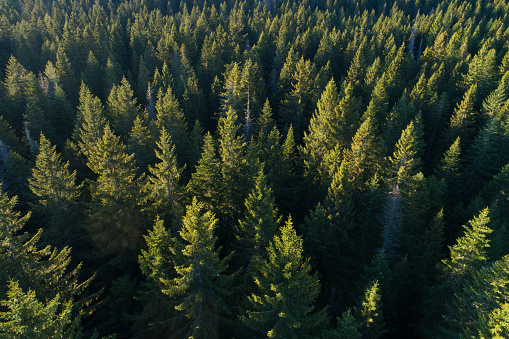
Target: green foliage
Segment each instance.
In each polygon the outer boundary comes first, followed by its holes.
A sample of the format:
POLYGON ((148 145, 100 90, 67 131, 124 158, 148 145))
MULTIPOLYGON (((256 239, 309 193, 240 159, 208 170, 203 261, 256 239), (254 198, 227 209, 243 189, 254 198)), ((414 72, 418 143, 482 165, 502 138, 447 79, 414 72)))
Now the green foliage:
POLYGON ((246 259, 239 259, 245 264, 249 262, 253 256, 261 254, 278 229, 278 225, 281 219, 275 206, 271 188, 267 184, 265 174, 261 168, 255 180, 255 185, 249 194, 245 201, 246 212, 244 217, 240 220, 236 229, 236 237, 239 248, 237 252, 241 254, 246 259))
POLYGON ((156 157, 161 161, 154 166, 156 167, 149 166, 149 173, 147 187, 147 198, 151 203, 154 214, 158 215, 165 220, 169 221, 178 219, 181 214, 181 196, 183 190, 180 183, 181 178, 184 168, 180 168, 177 162, 175 153, 175 149, 170 136, 163 127, 161 131, 160 139, 157 143, 156 157))
POLYGON ((280 227, 281 235, 275 235, 266 249, 266 259, 259 258, 255 266, 254 280, 258 288, 249 298, 249 305, 245 316, 240 317, 242 321, 253 330, 256 337, 286 338, 295 338, 304 335, 319 335, 328 321, 324 310, 314 312, 313 303, 319 294, 319 282, 317 276, 311 274, 311 268, 308 261, 303 256, 302 240, 296 233, 292 223, 289 219, 285 226, 280 227))
POLYGON ((181 333, 186 336, 199 337, 217 337, 220 321, 228 312, 225 300, 229 293, 227 288, 231 285, 232 276, 224 274, 228 266, 225 259, 219 259, 219 250, 214 247, 217 239, 213 234, 217 224, 217 220, 211 211, 204 212, 204 204, 194 199, 192 204, 187 206, 185 216, 182 222, 182 228, 179 233, 184 242, 181 252, 182 259, 181 264, 174 266, 177 276, 164 288, 163 292, 176 300, 175 308, 185 319, 176 334, 181 333))
POLYGON ((9 311, 0 313, 0 337, 5 338, 48 338, 52 337, 67 338, 81 338, 80 316, 72 317, 72 304, 71 300, 62 302, 59 295, 45 302, 40 302, 36 297, 36 293, 32 290, 28 290, 25 294, 16 281, 10 281, 7 294, 8 300, 0 300, 0 305, 8 308, 9 311))
POLYGON ((32 170, 32 175, 28 180, 30 189, 36 197, 37 204, 33 207, 40 213, 49 217, 51 227, 49 231, 53 239, 61 238, 61 241, 68 242, 70 238, 77 230, 69 222, 76 211, 75 207, 80 194, 81 186, 76 185, 76 171, 71 173, 69 170, 69 163, 63 163, 60 156, 56 151, 56 147, 51 145, 50 141, 46 139, 44 135, 41 135, 40 140, 39 152, 36 158, 35 166, 32 170))
POLYGON ((141 115, 141 110, 139 106, 137 106, 131 86, 125 77, 123 77, 119 85, 114 84, 109 94, 107 102, 107 117, 115 132, 116 132, 125 140, 133 127, 133 123, 136 117, 141 115))

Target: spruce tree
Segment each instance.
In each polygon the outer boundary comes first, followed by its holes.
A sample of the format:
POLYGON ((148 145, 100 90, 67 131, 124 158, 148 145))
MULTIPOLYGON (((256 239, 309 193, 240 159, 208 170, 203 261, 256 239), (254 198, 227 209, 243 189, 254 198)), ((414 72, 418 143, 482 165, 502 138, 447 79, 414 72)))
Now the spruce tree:
POLYGON ((78 212, 76 209, 77 200, 80 194, 81 186, 76 185, 76 171, 69 172, 69 163, 63 163, 60 156, 56 151, 56 146, 52 146, 49 140, 42 134, 40 138, 39 152, 36 158, 35 166, 32 170, 32 175, 28 180, 30 189, 36 197, 37 204, 35 206, 37 212, 48 217, 50 227, 47 235, 56 243, 69 243, 72 236, 79 232, 74 226, 79 221, 73 218, 74 214, 78 212))
POLYGON ((78 109, 77 119, 74 137, 75 142, 79 145, 80 150, 87 158, 95 149, 97 144, 102 137, 106 124, 106 120, 103 107, 98 97, 94 96, 86 85, 82 83, 79 95, 80 99, 80 105, 77 107, 78 109))
POLYGON ((382 145, 376 134, 373 118, 368 117, 359 128, 352 140, 351 148, 344 153, 344 160, 351 177, 353 189, 357 192, 362 191, 367 183, 379 169, 381 162, 381 158, 383 151, 382 145))
POLYGON ((229 311, 226 305, 225 299, 229 294, 228 290, 233 277, 225 274, 228 267, 226 260, 219 257, 219 250, 215 246, 217 239, 214 233, 218 221, 212 212, 204 210, 204 204, 198 202, 196 198, 193 198, 192 204, 187 206, 185 216, 182 222, 182 228, 179 234, 184 242, 180 255, 182 256, 182 263, 174 267, 177 275, 172 281, 168 283, 163 292, 176 301, 175 308, 183 319, 176 329, 175 334, 203 338, 218 338, 221 321, 229 311))
POLYGON ((311 268, 308 260, 303 258, 302 238, 297 235, 291 220, 288 220, 285 225, 280 228, 281 235, 275 235, 267 247, 265 258, 258 257, 253 274, 254 280, 257 287, 256 291, 249 296, 249 305, 245 315, 241 316, 241 321, 247 326, 253 330, 253 336, 259 338, 269 337, 274 338, 296 338, 306 336, 319 336, 328 322, 325 310, 314 311, 314 303, 318 295, 320 286, 316 274, 311 274, 311 268))
POLYGON ((8 308, 9 311, 0 313, 0 338, 32 338, 36 339, 53 338, 82 338, 80 319, 81 321, 81 315, 73 316, 72 311, 72 301, 61 300, 60 295, 56 295, 54 298, 41 302, 34 291, 29 289, 25 293, 17 281, 10 281, 6 299, 0 301, 1 306, 8 308))
POLYGON ((165 93, 161 89, 158 93, 157 100, 155 107, 157 112, 157 123, 159 128, 164 127, 172 139, 175 144, 177 157, 181 165, 187 162, 187 158, 186 157, 189 146, 189 139, 186 120, 183 112, 181 109, 177 99, 174 95, 170 87, 168 87, 165 93))
POLYGON ((196 172, 192 174, 191 178, 188 184, 188 190, 191 196, 197 197, 202 202, 203 202, 208 210, 216 210, 221 208, 221 198, 223 194, 223 186, 221 172, 221 164, 216 153, 216 148, 211 134, 207 133, 204 138, 203 151, 196 167, 196 172))
POLYGON ((261 255, 270 240, 279 228, 280 217, 278 217, 278 211, 274 203, 274 199, 272 195, 272 189, 268 186, 263 169, 260 169, 255 180, 255 185, 249 194, 245 201, 246 211, 244 217, 240 220, 235 230, 237 242, 239 248, 236 252, 242 256, 241 260, 246 267, 253 255, 261 255))
MULTIPOLYGON (((58 250, 48 245, 42 248, 37 247, 42 234, 41 228, 34 235, 27 233, 21 233, 30 217, 30 213, 23 216, 14 210, 17 203, 17 197, 9 198, 5 193, 0 192, 0 244, 0 279, 3 287, 10 280, 19 282, 24 288, 29 288, 35 292, 39 298, 55 298, 58 294, 63 303, 76 299, 90 283, 90 279, 78 283, 78 276, 81 264, 72 269, 69 266, 71 260, 70 255, 71 250, 68 246, 58 250)), ((80 300, 75 307, 80 310, 89 304, 94 295, 89 298, 80 300)))
MULTIPOLYGON (((144 231, 144 225, 139 206, 140 200, 139 194, 141 182, 136 177, 137 168, 134 163, 134 155, 126 155, 125 148, 118 136, 114 135, 108 124, 104 129, 104 134, 88 157, 88 167, 99 177, 94 181, 90 182, 91 201, 87 211, 88 218, 87 223, 87 229, 98 249, 94 252, 94 256, 116 258, 120 260, 119 254, 128 254, 128 250, 137 250, 141 242, 141 235, 144 231)), ((128 259, 116 264, 129 264, 128 259)))
POLYGON ((155 150, 157 158, 161 161, 153 167, 149 165, 149 174, 146 188, 147 192, 147 198, 152 206, 153 213, 160 216, 164 220, 168 222, 173 221, 177 221, 182 213, 182 196, 183 190, 180 182, 184 168, 182 168, 178 165, 175 153, 175 149, 170 136, 163 127, 160 133, 160 139, 156 144, 158 148, 155 150))
POLYGON ((363 338, 368 338, 373 339, 380 338, 385 333, 384 328, 383 312, 379 282, 375 280, 371 284, 366 287, 366 291, 364 297, 358 310, 358 317, 360 321, 359 331, 363 338))
POLYGON ((114 131, 121 136, 124 141, 127 140, 128 135, 132 128, 136 117, 142 114, 141 109, 137 104, 133 91, 129 83, 125 77, 123 77, 119 85, 114 84, 109 94, 107 102, 107 113, 108 119, 111 124, 114 131))

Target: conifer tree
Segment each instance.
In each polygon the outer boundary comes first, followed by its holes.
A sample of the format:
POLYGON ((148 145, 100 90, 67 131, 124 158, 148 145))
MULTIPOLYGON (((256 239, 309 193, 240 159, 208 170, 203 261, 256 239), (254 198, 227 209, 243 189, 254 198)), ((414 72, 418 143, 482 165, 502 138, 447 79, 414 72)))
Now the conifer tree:
POLYGON ((236 252, 243 256, 242 261, 246 266, 254 255, 261 255, 267 245, 279 228, 280 217, 278 217, 278 211, 274 203, 274 199, 272 195, 272 189, 268 186, 263 169, 260 169, 256 177, 254 186, 245 201, 246 210, 245 215, 239 222, 236 228, 236 237, 239 248, 236 252))
POLYGON ((473 125, 475 121, 475 112, 474 107, 477 89, 477 84, 473 84, 465 93, 461 102, 457 105, 451 118, 448 133, 448 141, 455 140, 458 136, 466 145, 471 138, 474 126, 473 125))
POLYGON ((189 146, 188 144, 189 140, 186 120, 183 112, 181 109, 179 104, 170 87, 168 87, 164 95, 162 90, 159 91, 157 101, 155 107, 157 111, 157 123, 160 128, 163 126, 171 137, 173 142, 175 143, 176 153, 180 164, 185 164, 187 159, 186 156, 189 146))
MULTIPOLYGON (((42 229, 39 229, 35 235, 21 232, 30 217, 30 213, 23 216, 14 210, 17 203, 17 197, 9 198, 1 191, 0 196, 0 227, 1 231, 0 266, 0 279, 4 287, 10 279, 17 282, 25 288, 29 288, 35 292, 39 298, 55 298, 58 294, 62 302, 73 300, 79 296, 90 283, 91 279, 78 283, 78 274, 81 267, 81 263, 73 269, 69 268, 71 248, 67 247, 58 250, 48 245, 42 248, 38 248, 38 243, 42 235, 42 229)), ((92 299, 83 299, 74 306, 81 310, 92 299)))
POLYGON ((351 148, 344 153, 344 160, 351 177, 353 189, 357 192, 362 191, 365 185, 379 169, 381 162, 381 157, 383 153, 382 145, 376 134, 373 118, 368 117, 359 128, 352 140, 351 148))
POLYGON ((50 228, 48 234, 53 241, 68 243, 70 239, 77 231, 73 225, 79 221, 73 219, 73 214, 77 212, 75 208, 80 192, 81 186, 76 185, 76 171, 71 173, 68 168, 70 163, 63 163, 60 156, 56 151, 56 146, 52 146, 49 140, 42 134, 40 138, 39 152, 36 158, 35 166, 32 170, 32 175, 28 180, 30 189, 37 198, 37 203, 36 207, 38 212, 49 217, 50 228))
POLYGON ((147 198, 152 205, 153 212, 158 215, 164 220, 168 222, 175 220, 176 221, 182 213, 181 208, 181 196, 183 192, 180 182, 184 168, 182 168, 178 165, 175 153, 175 149, 170 136, 163 127, 160 134, 160 139, 156 144, 158 148, 155 150, 157 158, 161 161, 153 167, 149 165, 149 175, 146 189, 147 191, 147 198))
POLYGON ((127 140, 128 135, 132 128, 136 117, 141 115, 141 108, 136 104, 136 100, 131 86, 125 77, 123 77, 119 85, 114 84, 109 94, 107 102, 107 113, 108 119, 112 126, 113 130, 121 136, 123 140, 127 140))
POLYGON ((477 270, 481 268, 488 259, 487 254, 487 249, 489 246, 489 240, 486 236, 493 231, 488 226, 490 220, 489 213, 489 209, 485 208, 478 215, 468 222, 468 225, 463 226, 465 230, 464 235, 458 239, 456 244, 450 247, 450 259, 446 259, 442 261, 444 265, 444 269, 453 284, 469 279, 476 274, 477 270))
POLYGON ((374 339, 379 338, 385 333, 384 328, 385 323, 383 319, 380 288, 378 281, 375 281, 366 287, 366 291, 364 297, 358 310, 360 320, 361 320, 359 332, 360 332, 363 338, 370 338, 374 339))
POLYGON ((306 60, 302 57, 297 63, 295 67, 295 71, 292 75, 292 88, 286 95, 282 103, 281 114, 283 123, 288 126, 292 125, 296 132, 297 138, 300 140, 302 132, 306 129, 311 115, 312 103, 314 96, 314 88, 313 81, 315 70, 310 60, 306 60))
POLYGON ((129 133, 129 138, 127 144, 127 148, 130 153, 134 154, 135 161, 140 173, 145 172, 149 163, 152 163, 155 157, 154 150, 155 143, 151 132, 150 125, 147 124, 147 119, 143 119, 137 116, 133 123, 133 127, 129 133))
POLYGON ((157 218, 153 227, 144 238, 147 245, 147 249, 142 251, 138 257, 138 261, 141 271, 147 278, 145 285, 145 289, 141 294, 141 300, 144 301, 145 306, 139 317, 142 324, 147 327, 147 332, 152 333, 166 333, 170 328, 167 320, 176 316, 175 303, 169 296, 163 293, 172 279, 178 277, 174 267, 182 264, 181 246, 164 225, 164 220, 157 218))
POLYGON ((97 144, 102 137, 106 123, 106 119, 104 115, 104 110, 99 98, 93 95, 85 84, 82 83, 80 91, 80 104, 78 108, 77 120, 74 139, 78 144, 82 154, 88 157, 95 149, 97 144))
POLYGON ((249 298, 249 305, 245 315, 241 317, 242 322, 253 330, 253 337, 292 338, 304 336, 319 336, 324 329, 328 321, 324 310, 314 312, 314 304, 319 292, 319 282, 316 275, 312 275, 309 261, 303 258, 302 239, 296 233, 291 220, 289 220, 280 228, 281 235, 275 235, 267 247, 266 259, 258 258, 255 265, 256 269, 253 274, 257 289, 249 298))
POLYGON ((224 189, 224 200, 225 208, 224 213, 232 218, 232 223, 238 219, 238 213, 242 210, 241 205, 247 192, 248 184, 245 177, 246 165, 244 157, 245 149, 246 145, 242 137, 238 135, 239 126, 236 124, 237 118, 237 113, 230 108, 226 113, 226 116, 220 118, 218 123, 219 143, 219 154, 221 162, 221 172, 224 189))
POLYGON ((309 128, 309 133, 304 132, 303 140, 305 145, 303 149, 305 160, 306 171, 310 173, 306 174, 317 179, 324 176, 327 178, 328 169, 322 169, 322 162, 329 152, 338 144, 342 130, 341 118, 341 114, 339 110, 339 98, 335 82, 331 80, 323 92, 317 105, 317 109, 310 121, 309 128))
POLYGON ((62 301, 59 294, 53 298, 44 302, 39 301, 35 292, 29 289, 25 294, 17 281, 10 281, 6 299, 0 301, 1 306, 8 308, 8 311, 0 313, 0 337, 5 338, 32 338, 36 339, 51 338, 82 338, 80 322, 81 316, 73 316, 72 311, 72 300, 62 301))
POLYGON ((402 133, 400 138, 396 144, 396 148, 393 154, 390 158, 389 180, 392 186, 397 185, 404 186, 408 180, 420 170, 422 149, 423 144, 421 139, 422 131, 419 132, 420 124, 415 124, 413 120, 402 133))
POLYGON ((140 201, 139 192, 139 181, 136 177, 137 168, 134 163, 134 155, 126 155, 125 148, 118 136, 114 135, 108 124, 104 129, 104 134, 88 157, 88 166, 98 176, 97 180, 90 183, 91 196, 92 200, 88 208, 88 216, 87 227, 92 239, 98 247, 97 256, 112 255, 117 256, 129 249, 137 249, 140 244, 141 235, 144 231, 141 217, 138 205, 140 201))
POLYGON ((191 178, 188 185, 188 190, 191 196, 197 197, 201 202, 205 203, 205 207, 209 210, 215 210, 220 209, 222 203, 220 198, 223 194, 223 186, 221 172, 221 164, 216 153, 216 148, 211 134, 207 133, 204 138, 203 151, 196 167, 196 172, 192 174, 191 178))
POLYGON ((176 301, 175 309, 180 312, 180 316, 184 318, 176 333, 197 338, 218 338, 221 320, 228 312, 225 300, 229 293, 228 289, 233 277, 225 274, 227 267, 226 258, 220 260, 219 249, 214 248, 218 237, 214 236, 214 231, 217 226, 217 220, 211 211, 204 212, 204 204, 197 202, 196 198, 193 198, 192 204, 187 206, 185 216, 182 222, 182 228, 179 234, 185 243, 181 252, 182 264, 175 266, 177 276, 169 282, 163 291, 176 301))

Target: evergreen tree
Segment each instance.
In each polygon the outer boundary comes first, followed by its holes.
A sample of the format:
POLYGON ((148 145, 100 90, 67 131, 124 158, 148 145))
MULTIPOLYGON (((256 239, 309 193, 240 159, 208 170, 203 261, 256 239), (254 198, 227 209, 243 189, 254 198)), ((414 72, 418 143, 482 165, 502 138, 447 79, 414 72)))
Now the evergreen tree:
POLYGON ((108 119, 111 124, 114 131, 120 135, 125 140, 127 140, 128 135, 132 128, 136 117, 142 114, 140 107, 136 104, 136 100, 131 86, 125 77, 123 77, 119 85, 113 85, 109 94, 107 102, 107 113, 108 119))
POLYGON ((177 277, 167 284, 163 292, 177 301, 175 308, 185 319, 174 334, 188 336, 206 338, 219 338, 220 321, 228 312, 225 300, 229 293, 227 289, 231 283, 232 277, 225 274, 227 267, 226 258, 219 259, 219 250, 214 247, 217 239, 213 234, 217 224, 217 220, 211 211, 204 212, 204 204, 199 202, 194 198, 192 204, 187 206, 180 233, 185 245, 181 252, 182 258, 182 264, 175 266, 177 277))
POLYGON ((351 148, 344 153, 344 160, 351 177, 353 189, 357 192, 364 190, 365 185, 379 169, 383 152, 381 143, 376 135, 374 123, 371 117, 368 117, 359 128, 352 140, 351 148))
POLYGON ((384 322, 382 312, 381 295, 378 281, 374 281, 371 285, 367 286, 364 298, 358 310, 359 315, 358 316, 361 320, 359 332, 360 332, 363 338, 380 338, 385 333, 384 328, 385 323, 384 322))
POLYGON ((249 194, 245 201, 246 210, 244 218, 240 219, 236 231, 236 237, 239 248, 238 253, 243 257, 241 260, 246 266, 254 255, 261 255, 270 240, 279 228, 280 217, 277 216, 278 212, 275 206, 271 188, 267 185, 266 176, 261 168, 255 180, 255 185, 249 194))
POLYGON ((419 129, 421 126, 417 122, 415 125, 413 120, 402 133, 400 138, 396 144, 396 148, 393 154, 390 158, 389 181, 391 186, 397 185, 404 186, 412 176, 419 172, 421 163, 420 154, 422 154, 422 149, 423 143, 421 139, 422 133, 419 129))
POLYGON ((196 172, 192 174, 191 178, 188 185, 188 191, 192 197, 197 197, 201 202, 205 203, 205 207, 209 210, 213 210, 220 209, 222 201, 220 199, 223 193, 223 186, 221 172, 221 164, 216 153, 214 141, 210 133, 207 133, 204 138, 203 151, 196 167, 196 172))
POLYGON ((312 106, 314 95, 314 88, 313 81, 315 70, 310 60, 306 60, 302 57, 296 64, 295 72, 292 75, 292 88, 286 95, 282 103, 281 114, 282 122, 287 126, 292 125, 296 132, 297 138, 300 140, 302 133, 307 127, 311 114, 312 106))
POLYGON ((148 235, 143 235, 148 248, 142 251, 138 257, 138 261, 141 271, 147 278, 145 289, 142 293, 141 298, 144 302, 145 306, 139 318, 141 318, 142 326, 146 326, 149 333, 164 333, 169 332, 168 320, 176 316, 175 303, 169 296, 163 293, 167 286, 177 275, 175 267, 182 264, 181 250, 181 246, 171 234, 164 226, 164 220, 157 218, 152 229, 148 231, 148 235))
POLYGON ((324 168, 322 163, 324 159, 328 154, 338 144, 342 130, 341 114, 339 110, 339 98, 336 86, 333 80, 331 80, 322 94, 317 106, 318 107, 310 121, 309 129, 309 133, 304 132, 303 140, 305 145, 303 150, 307 175, 316 179, 324 177, 323 181, 327 181, 328 177, 328 168, 324 168))
POLYGON ((150 125, 147 127, 147 120, 137 116, 133 123, 133 127, 129 133, 129 138, 127 144, 127 148, 130 153, 134 154, 135 161, 140 173, 145 172, 149 163, 152 163, 154 159, 154 149, 155 143, 151 132, 150 125))
POLYGON ((238 135, 239 126, 236 124, 237 118, 237 113, 231 109, 226 112, 226 116, 220 118, 218 123, 219 145, 219 154, 221 162, 221 168, 222 182, 224 186, 224 197, 223 201, 225 205, 225 209, 223 213, 228 216, 232 224, 236 221, 242 208, 241 205, 247 192, 246 191, 249 184, 244 176, 246 169, 246 162, 244 158, 245 148, 246 145, 242 137, 238 135))
POLYGON ((149 166, 149 175, 146 189, 147 191, 147 198, 151 203, 154 214, 158 215, 164 220, 168 222, 175 220, 176 221, 182 213, 181 208, 181 196, 183 192, 180 182, 184 168, 179 167, 175 154, 175 147, 172 142, 170 136, 163 127, 161 131, 160 139, 156 144, 158 148, 156 151, 156 156, 161 161, 154 166, 156 167, 149 166))
POLYGON ((276 235, 266 248, 266 259, 258 258, 255 265, 254 280, 257 286, 257 290, 249 296, 249 305, 245 316, 240 319, 252 330, 255 337, 288 338, 296 338, 304 336, 319 336, 324 329, 328 321, 324 310, 314 312, 313 304, 319 294, 319 282, 317 276, 311 274, 311 268, 308 261, 302 257, 302 240, 296 233, 292 223, 289 219, 284 226, 280 227, 281 235, 276 235))
MULTIPOLYGON (((42 235, 42 228, 34 235, 27 233, 21 233, 30 217, 30 213, 23 216, 18 212, 14 211, 17 201, 17 197, 9 199, 3 191, 0 195, 0 215, 1 241, 2 245, 0 249, 0 278, 4 287, 9 280, 17 281, 23 288, 29 288, 34 291, 40 299, 46 298, 51 299, 58 296, 64 304, 78 297, 90 283, 91 279, 78 283, 78 274, 81 267, 81 263, 73 269, 69 269, 71 248, 67 247, 58 250, 48 245, 42 248, 38 248, 38 243, 42 235)), ((90 301, 97 296, 91 296, 76 302, 74 307, 80 310, 84 307, 89 305, 90 301)))
MULTIPOLYGON (((137 169, 134 163, 134 155, 126 155, 125 148, 118 136, 114 135, 108 124, 104 129, 103 136, 97 143, 95 148, 88 157, 88 166, 98 176, 96 181, 90 182, 91 201, 88 207, 87 216, 88 214, 87 229, 92 239, 98 248, 94 252, 94 256, 100 257, 109 256, 121 260, 121 254, 128 254, 130 250, 138 249, 141 241, 141 235, 144 231, 144 223, 138 206, 140 202, 139 192, 140 183, 136 176, 137 169)), ((129 260, 124 259, 116 265, 124 265, 129 264, 129 260)))
POLYGON ((69 243, 69 241, 78 231, 74 225, 79 222, 74 217, 74 213, 78 212, 75 208, 80 192, 81 186, 76 186, 76 171, 71 173, 68 168, 70 163, 63 163, 60 156, 56 151, 56 146, 52 146, 49 140, 46 139, 44 135, 41 135, 40 140, 39 152, 36 158, 35 166, 32 170, 32 175, 28 180, 30 189, 37 198, 37 205, 35 205, 38 212, 49 217, 50 228, 47 236, 58 243, 69 243))
POLYGON ((35 292, 29 289, 25 294, 17 281, 10 281, 6 299, 0 301, 0 305, 9 309, 9 311, 0 313, 0 338, 31 338, 38 339, 59 337, 60 338, 81 338, 82 336, 80 323, 81 317, 72 315, 72 301, 61 301, 60 294, 49 300, 42 302, 38 300, 35 292))
POLYGON ((98 143, 102 137, 106 123, 103 106, 98 98, 92 94, 86 85, 82 83, 80 91, 80 104, 78 107, 78 112, 76 125, 74 139, 78 144, 82 154, 88 157, 94 152, 98 143))
POLYGON ((170 87, 169 86, 164 94, 163 94, 162 90, 159 91, 157 101, 155 107, 157 111, 157 123, 160 129, 163 126, 171 137, 173 142, 175 143, 176 153, 180 164, 186 163, 186 155, 188 151, 189 144, 188 146, 189 139, 187 130, 187 126, 184 114, 180 107, 180 106, 170 87))

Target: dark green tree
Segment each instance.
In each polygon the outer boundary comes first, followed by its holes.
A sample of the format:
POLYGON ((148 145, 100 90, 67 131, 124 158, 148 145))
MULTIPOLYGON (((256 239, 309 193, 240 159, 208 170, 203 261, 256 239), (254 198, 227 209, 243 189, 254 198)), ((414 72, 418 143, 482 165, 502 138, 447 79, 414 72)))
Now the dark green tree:
POLYGON ((288 338, 296 338, 304 336, 318 336, 326 329, 328 321, 325 310, 314 311, 314 303, 318 295, 320 286, 317 276, 312 274, 309 261, 303 258, 302 238, 297 235, 291 220, 288 220, 285 226, 280 227, 281 235, 275 235, 267 247, 265 258, 258 257, 253 275, 257 290, 249 296, 249 305, 245 315, 241 316, 241 321, 252 330, 255 337, 288 338))
POLYGON ((214 235, 214 231, 217 226, 217 220, 212 212, 204 210, 204 204, 199 202, 194 198, 192 204, 187 206, 185 215, 182 222, 182 228, 179 234, 184 242, 181 252, 182 264, 175 266, 177 276, 167 283, 163 291, 176 301, 175 309, 179 311, 179 315, 184 318, 174 334, 188 336, 206 338, 219 338, 221 320, 229 313, 225 299, 229 294, 228 289, 232 281, 232 276, 224 274, 228 267, 227 258, 220 259, 219 250, 215 246, 217 239, 214 235))
POLYGON ((71 239, 79 231, 75 226, 78 222, 74 214, 79 214, 77 209, 76 209, 81 187, 76 184, 76 171, 69 172, 69 162, 65 163, 61 160, 61 156, 56 151, 56 146, 52 146, 49 140, 42 134, 40 138, 39 152, 36 158, 35 166, 32 170, 32 175, 28 180, 30 189, 36 198, 35 210, 48 218, 49 226, 46 236, 54 242, 68 244, 71 239))
POLYGON ((0 313, 0 337, 5 338, 29 338, 40 339, 53 337, 66 338, 82 338, 80 316, 73 316, 72 311, 72 300, 62 301, 59 295, 44 302, 39 301, 35 292, 30 289, 25 293, 17 281, 10 281, 6 299, 0 301, 1 306, 8 308, 9 311, 0 313))

